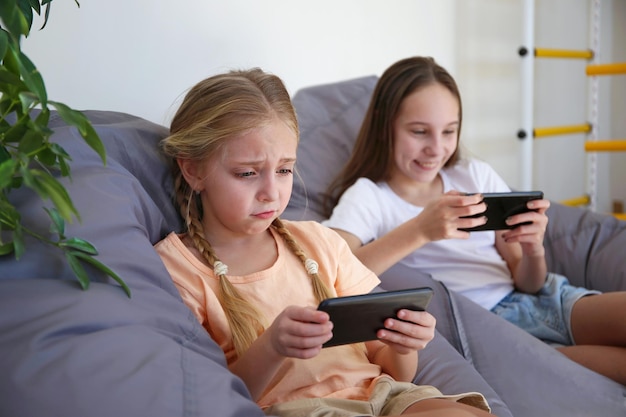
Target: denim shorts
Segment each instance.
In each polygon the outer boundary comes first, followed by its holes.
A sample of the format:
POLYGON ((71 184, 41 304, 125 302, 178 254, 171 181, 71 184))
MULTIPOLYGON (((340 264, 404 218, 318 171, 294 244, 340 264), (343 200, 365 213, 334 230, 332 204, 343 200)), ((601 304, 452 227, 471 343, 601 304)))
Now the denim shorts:
POLYGON ((529 294, 513 291, 500 301, 491 311, 501 317, 514 324, 536 337, 549 344, 557 346, 569 346, 574 345, 571 328, 571 314, 574 304, 583 296, 598 294, 600 292, 572 286, 565 277, 554 273, 549 273, 542 289, 537 294, 529 294))

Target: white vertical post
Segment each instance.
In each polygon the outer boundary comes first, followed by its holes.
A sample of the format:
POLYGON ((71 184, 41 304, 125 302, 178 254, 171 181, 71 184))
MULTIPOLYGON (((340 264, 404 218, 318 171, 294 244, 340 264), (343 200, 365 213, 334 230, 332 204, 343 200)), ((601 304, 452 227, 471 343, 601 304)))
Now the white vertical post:
POLYGON ((523 55, 520 49, 521 61, 521 97, 522 101, 521 110, 521 129, 518 135, 520 142, 520 190, 528 190, 532 189, 533 154, 533 117, 534 95, 534 13, 535 6, 534 0, 524 0, 523 5, 523 43, 522 47, 527 52, 523 55))
MULTIPOLYGON (((599 76, 590 76, 588 79, 588 115, 591 126, 591 130, 587 136, 586 140, 591 141, 598 140, 599 134, 599 76)), ((593 52, 593 63, 601 63, 600 54, 600 15, 601 5, 600 0, 591 0, 590 5, 590 24, 589 41, 590 47, 593 52)), ((587 191, 590 201, 588 208, 592 211, 596 211, 597 207, 597 181, 598 157, 596 152, 591 152, 587 154, 587 191)))

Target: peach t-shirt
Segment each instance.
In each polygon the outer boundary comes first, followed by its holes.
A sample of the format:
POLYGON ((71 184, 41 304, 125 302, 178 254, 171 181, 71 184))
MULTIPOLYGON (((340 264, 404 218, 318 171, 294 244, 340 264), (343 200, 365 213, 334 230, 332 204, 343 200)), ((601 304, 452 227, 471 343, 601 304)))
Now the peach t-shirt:
MULTIPOLYGON (((380 367, 369 362, 363 349, 358 349, 351 345, 324 348, 315 358, 305 359, 286 358, 278 371, 257 403, 264 408, 274 404, 301 398, 324 397, 367 399, 375 378, 381 375, 380 367)), ((198 259, 196 250, 185 246, 179 235, 172 233, 155 246, 185 302, 200 322, 222 349, 229 364, 236 359, 225 314, 216 296, 220 286, 211 269, 198 259)), ((268 269, 244 276, 228 275, 228 279, 246 299, 250 301, 267 320, 266 328, 287 305, 304 305, 317 306, 309 277, 302 263, 291 251, 277 232, 271 228, 278 251, 277 261, 268 269)), ((355 257, 343 239, 330 229, 311 221, 293 222, 282 220, 308 257, 318 262, 320 276, 339 296, 359 294, 369 292, 381 281, 355 257)))

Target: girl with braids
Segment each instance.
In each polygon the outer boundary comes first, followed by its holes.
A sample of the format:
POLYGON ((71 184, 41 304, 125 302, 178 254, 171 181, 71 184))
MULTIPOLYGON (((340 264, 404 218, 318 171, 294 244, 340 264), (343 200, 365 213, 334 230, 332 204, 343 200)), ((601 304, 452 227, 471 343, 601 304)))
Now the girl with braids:
POLYGON ((281 416, 322 415, 335 416, 390 415, 487 416, 488 405, 478 392, 447 396, 430 386, 420 386, 410 383, 417 371, 417 354, 434 336, 435 320, 428 312, 401 310, 397 319, 389 318, 375 341, 322 349, 322 345, 332 337, 332 325, 327 314, 315 309, 324 298, 370 292, 379 282, 378 278, 357 259, 340 235, 318 223, 282 221, 279 216, 287 206, 291 193, 298 138, 297 119, 287 91, 279 78, 257 69, 215 75, 198 83, 189 91, 171 123, 170 134, 162 143, 164 152, 173 159, 176 199, 186 225, 186 233, 172 233, 155 246, 169 271, 184 301, 223 351, 229 368, 244 381, 256 402, 269 414, 281 416))

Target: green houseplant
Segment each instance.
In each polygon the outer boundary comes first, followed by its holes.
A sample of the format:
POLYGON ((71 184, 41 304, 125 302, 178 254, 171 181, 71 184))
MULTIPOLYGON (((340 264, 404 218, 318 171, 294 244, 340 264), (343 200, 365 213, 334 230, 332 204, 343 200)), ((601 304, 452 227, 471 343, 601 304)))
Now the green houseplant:
POLYGON ((48 20, 52 0, 1 0, 0 5, 0 226, 0 256, 14 256, 17 260, 27 250, 24 237, 29 235, 64 252, 65 257, 82 288, 88 289, 90 280, 84 265, 90 264, 118 282, 130 297, 130 289, 115 272, 96 259, 98 253, 95 247, 85 239, 65 236, 65 224, 81 218, 67 191, 57 177, 71 177, 70 164, 71 158, 61 146, 49 140, 53 132, 48 126, 52 107, 68 125, 76 127, 85 141, 100 157, 106 165, 106 151, 99 137, 88 119, 80 112, 72 109, 65 104, 48 99, 43 78, 33 63, 21 50, 21 39, 30 35, 34 14, 44 14, 43 30, 48 20), (42 199, 42 208, 50 218, 50 234, 45 236, 32 230, 25 225, 18 210, 9 200, 11 190, 26 187, 36 193, 42 199))

